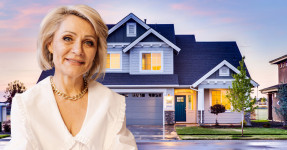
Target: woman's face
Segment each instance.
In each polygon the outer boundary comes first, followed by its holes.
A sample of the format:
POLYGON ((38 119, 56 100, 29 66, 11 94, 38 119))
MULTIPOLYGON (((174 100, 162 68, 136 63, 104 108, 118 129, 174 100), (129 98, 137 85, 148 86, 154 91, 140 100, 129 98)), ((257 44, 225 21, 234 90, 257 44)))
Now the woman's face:
POLYGON ((52 42, 48 46, 49 51, 53 54, 53 60, 55 67, 55 73, 64 75, 72 77, 76 77, 81 76, 88 71, 92 66, 94 57, 95 57, 97 49, 97 39, 96 34, 92 25, 87 21, 77 16, 69 15, 63 20, 58 29, 55 33, 52 42))

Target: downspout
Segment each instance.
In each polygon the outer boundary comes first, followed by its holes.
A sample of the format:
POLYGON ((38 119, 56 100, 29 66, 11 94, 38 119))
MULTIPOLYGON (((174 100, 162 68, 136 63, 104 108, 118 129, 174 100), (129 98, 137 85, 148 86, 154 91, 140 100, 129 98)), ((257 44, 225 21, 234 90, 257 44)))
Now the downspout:
MULTIPOLYGON (((200 122, 202 125, 202 115, 203 111, 202 113, 202 107, 201 109, 201 117, 200 122)), ((192 88, 191 84, 190 86, 190 89, 194 90, 198 92, 200 92, 196 89, 192 88)))

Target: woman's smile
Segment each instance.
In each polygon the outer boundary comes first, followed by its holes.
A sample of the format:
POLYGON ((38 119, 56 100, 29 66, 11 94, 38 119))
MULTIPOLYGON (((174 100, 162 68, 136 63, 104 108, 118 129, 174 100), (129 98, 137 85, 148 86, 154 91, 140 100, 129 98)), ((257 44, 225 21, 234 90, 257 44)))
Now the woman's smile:
POLYGON ((84 61, 75 59, 65 58, 66 61, 73 65, 75 65, 80 66, 85 64, 85 62, 84 61))

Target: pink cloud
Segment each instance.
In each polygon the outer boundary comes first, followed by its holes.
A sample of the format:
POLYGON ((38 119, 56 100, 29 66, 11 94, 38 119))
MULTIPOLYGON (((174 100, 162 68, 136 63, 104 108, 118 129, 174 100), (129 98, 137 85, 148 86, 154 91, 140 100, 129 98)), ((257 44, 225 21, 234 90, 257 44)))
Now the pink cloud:
POLYGON ((16 30, 33 26, 37 23, 38 25, 40 22, 40 20, 36 18, 47 13, 52 7, 50 6, 41 6, 37 4, 33 4, 28 7, 19 7, 14 9, 18 12, 13 18, 6 20, 0 20, 0 29, 11 29, 16 30))
POLYGON ((171 9, 176 10, 182 10, 188 13, 189 14, 195 16, 193 15, 204 16, 214 16, 222 12, 218 11, 208 11, 205 9, 200 9, 200 7, 198 7, 190 6, 190 4, 182 3, 175 3, 177 4, 172 4, 170 5, 171 9))

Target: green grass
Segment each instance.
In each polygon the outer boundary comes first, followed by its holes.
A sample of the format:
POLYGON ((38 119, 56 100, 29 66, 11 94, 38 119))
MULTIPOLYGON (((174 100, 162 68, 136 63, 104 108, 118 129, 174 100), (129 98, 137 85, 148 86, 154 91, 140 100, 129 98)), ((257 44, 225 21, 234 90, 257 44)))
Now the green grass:
POLYGON ((251 120, 251 122, 258 123, 266 123, 270 121, 266 120, 251 120))
POLYGON ((251 135, 242 137, 239 135, 179 135, 179 138, 183 140, 285 140, 287 139, 287 135, 270 135, 266 136, 258 135, 251 135))
MULTIPOLYGON (((177 134, 180 135, 241 135, 241 128, 212 128, 194 127, 176 127, 177 134)), ((268 128, 261 128, 245 127, 243 132, 245 136, 246 135, 287 135, 287 130, 282 129, 268 128)))
POLYGON ((0 139, 3 138, 11 136, 8 134, 3 134, 1 136, 0 134, 0 139))

